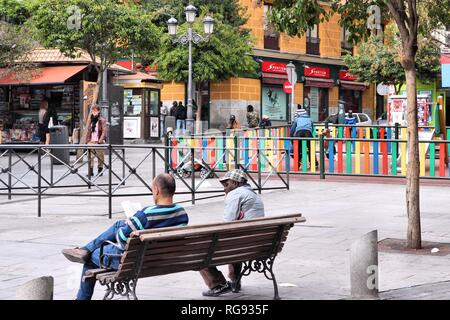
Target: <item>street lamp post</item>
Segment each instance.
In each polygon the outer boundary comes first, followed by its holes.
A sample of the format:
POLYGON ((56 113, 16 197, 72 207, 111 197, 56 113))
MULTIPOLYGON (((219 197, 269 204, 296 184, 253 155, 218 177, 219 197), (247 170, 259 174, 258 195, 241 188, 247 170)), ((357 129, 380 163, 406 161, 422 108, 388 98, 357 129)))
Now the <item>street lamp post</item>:
POLYGON ((291 106, 290 110, 291 116, 290 118, 291 122, 293 121, 295 112, 295 99, 294 101, 295 93, 295 84, 297 81, 297 77, 296 68, 292 61, 286 65, 286 73, 287 71, 288 80, 292 86, 291 99, 291 106))
MULTIPOLYGON (((195 21, 197 9, 193 5, 189 4, 185 9, 186 21, 188 24, 188 31, 172 41, 175 43, 179 43, 183 45, 187 44, 189 49, 188 66, 188 97, 187 110, 186 129, 191 132, 193 132, 194 122, 193 116, 192 81, 192 43, 198 44, 202 42, 206 42, 213 31, 214 23, 214 19, 208 15, 203 19, 204 31, 207 37, 204 37, 192 30, 192 25, 195 21)), ((167 22, 169 35, 173 37, 177 36, 177 29, 178 21, 172 16, 167 22)))

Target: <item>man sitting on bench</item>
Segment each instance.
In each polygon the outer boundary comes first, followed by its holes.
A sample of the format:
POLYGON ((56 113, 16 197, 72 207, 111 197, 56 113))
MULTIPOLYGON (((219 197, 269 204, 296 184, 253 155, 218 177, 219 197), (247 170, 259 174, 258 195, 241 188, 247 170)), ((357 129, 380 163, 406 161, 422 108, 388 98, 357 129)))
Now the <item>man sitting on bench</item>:
MULTIPOLYGON (((224 214, 223 218, 226 222, 238 220, 245 220, 264 217, 264 205, 259 195, 255 193, 248 183, 245 174, 242 170, 236 169, 227 172, 220 180, 224 188, 226 196, 224 206, 224 214)), ((211 267, 200 270, 200 273, 209 289, 203 292, 203 296, 219 296, 230 291, 239 292, 241 284, 237 282, 243 264, 240 263, 228 265, 230 282, 227 282, 222 273, 215 267, 211 267)))
POLYGON ((176 187, 174 178, 168 174, 160 174, 152 181, 152 192, 155 205, 148 207, 136 212, 134 216, 127 220, 119 220, 103 233, 82 248, 64 249, 62 252, 66 258, 73 262, 83 263, 82 279, 77 296, 77 300, 90 300, 94 291, 95 279, 83 281, 83 277, 88 270, 99 268, 100 264, 100 247, 104 241, 111 241, 111 243, 104 246, 103 253, 111 256, 103 258, 102 265, 107 265, 112 269, 117 270, 120 263, 120 256, 123 252, 128 238, 133 231, 138 230, 176 226, 185 226, 188 222, 188 216, 182 206, 173 203, 173 198, 176 187))

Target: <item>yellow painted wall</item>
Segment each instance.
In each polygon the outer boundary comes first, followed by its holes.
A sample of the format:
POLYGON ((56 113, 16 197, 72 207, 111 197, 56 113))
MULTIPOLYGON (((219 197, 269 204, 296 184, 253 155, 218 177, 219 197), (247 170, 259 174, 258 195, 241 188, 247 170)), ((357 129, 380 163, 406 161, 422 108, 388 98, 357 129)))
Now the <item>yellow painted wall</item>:
MULTIPOLYGON (((329 21, 322 22, 319 26, 320 50, 320 55, 323 57, 330 57, 337 58, 341 57, 341 39, 340 41, 341 33, 341 28, 338 23, 340 18, 339 15, 333 15, 329 21)), ((328 11, 331 9, 325 9, 328 11)))
POLYGON ((219 82, 211 82, 211 100, 250 100, 259 101, 261 97, 260 94, 260 80, 258 79, 236 78, 232 78, 225 81, 219 82))
MULTIPOLYGON (((336 108, 337 111, 339 96, 339 87, 337 86, 335 86, 329 89, 329 107, 332 108, 336 108)), ((338 112, 334 112, 332 113, 337 113, 338 112)), ((332 112, 330 112, 331 115, 332 112)))
POLYGON ((301 54, 305 54, 306 52, 306 37, 290 37, 285 34, 281 34, 280 37, 280 52, 301 54))
POLYGON ((261 0, 261 5, 257 5, 255 0, 240 0, 241 7, 247 8, 246 15, 249 18, 245 26, 243 27, 252 30, 252 35, 254 39, 254 48, 264 49, 264 6, 261 0))
POLYGON ((370 115, 373 121, 374 120, 375 110, 375 106, 376 106, 375 102, 375 98, 376 88, 373 84, 369 86, 369 88, 363 91, 362 100, 362 104, 363 112, 369 113, 369 117, 370 115))
POLYGON ((177 83, 173 81, 165 83, 161 91, 161 100, 164 101, 184 101, 185 99, 185 94, 184 83, 177 83))

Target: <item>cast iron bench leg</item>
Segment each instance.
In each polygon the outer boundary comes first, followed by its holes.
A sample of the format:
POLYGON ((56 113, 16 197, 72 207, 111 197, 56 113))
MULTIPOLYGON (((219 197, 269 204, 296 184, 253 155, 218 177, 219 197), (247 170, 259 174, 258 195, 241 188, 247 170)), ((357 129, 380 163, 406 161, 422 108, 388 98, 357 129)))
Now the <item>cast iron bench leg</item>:
POLYGON ((253 260, 244 262, 242 271, 238 277, 237 282, 239 284, 243 276, 248 276, 251 272, 255 272, 263 273, 266 278, 273 281, 274 291, 274 300, 279 300, 281 299, 279 295, 277 283, 274 273, 272 268, 275 257, 264 260, 253 260))
POLYGON ((138 300, 136 293, 137 279, 131 279, 127 281, 116 281, 107 283, 103 282, 99 282, 103 285, 106 285, 106 291, 103 300, 112 300, 115 295, 126 296, 128 300, 138 300))

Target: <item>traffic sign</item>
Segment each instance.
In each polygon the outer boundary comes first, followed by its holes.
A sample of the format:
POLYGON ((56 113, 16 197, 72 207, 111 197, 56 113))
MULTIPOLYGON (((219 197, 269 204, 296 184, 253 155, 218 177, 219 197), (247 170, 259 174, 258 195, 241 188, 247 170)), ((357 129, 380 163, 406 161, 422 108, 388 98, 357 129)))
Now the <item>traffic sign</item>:
POLYGON ((283 91, 288 94, 291 94, 292 92, 292 84, 288 81, 286 81, 283 86, 283 91))

